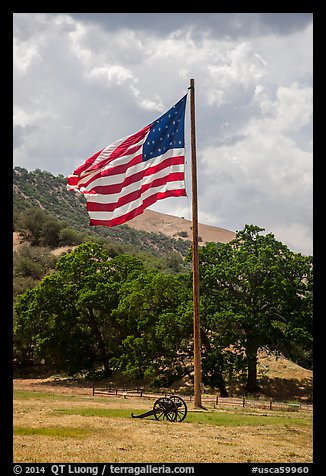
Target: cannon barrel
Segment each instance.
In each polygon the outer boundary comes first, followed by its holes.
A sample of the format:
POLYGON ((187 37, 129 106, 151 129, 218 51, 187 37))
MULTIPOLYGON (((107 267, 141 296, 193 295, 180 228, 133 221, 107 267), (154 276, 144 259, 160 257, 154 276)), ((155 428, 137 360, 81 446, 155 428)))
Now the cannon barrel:
POLYGON ((160 421, 165 419, 172 422, 176 421, 180 422, 184 420, 187 414, 187 406, 184 400, 180 397, 174 395, 169 397, 162 397, 156 400, 153 406, 153 409, 142 414, 138 415, 131 414, 132 418, 144 418, 148 416, 154 416, 156 420, 160 421))
POLYGON ((134 415, 133 413, 131 414, 132 418, 144 418, 148 416, 154 415, 155 414, 155 410, 153 409, 145 413, 138 415, 134 415))

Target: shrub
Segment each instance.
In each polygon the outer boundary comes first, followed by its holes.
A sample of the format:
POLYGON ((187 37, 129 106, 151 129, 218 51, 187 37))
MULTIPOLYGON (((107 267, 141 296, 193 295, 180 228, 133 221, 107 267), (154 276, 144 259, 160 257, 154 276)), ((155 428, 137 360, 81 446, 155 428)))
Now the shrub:
POLYGON ((75 230, 72 229, 72 228, 67 227, 63 228, 59 231, 59 240, 61 245, 77 245, 82 243, 83 242, 83 238, 81 234, 75 230))

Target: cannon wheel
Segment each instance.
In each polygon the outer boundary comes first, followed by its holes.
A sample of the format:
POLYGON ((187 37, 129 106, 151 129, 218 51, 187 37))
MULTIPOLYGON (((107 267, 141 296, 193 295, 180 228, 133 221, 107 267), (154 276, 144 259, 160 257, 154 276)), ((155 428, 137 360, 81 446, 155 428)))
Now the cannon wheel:
POLYGON ((177 408, 177 415, 176 420, 177 422, 181 422, 186 418, 187 412, 187 407, 186 403, 181 397, 177 396, 170 396, 169 398, 176 404, 177 408))
POLYGON ((154 404, 153 409, 155 411, 154 415, 156 420, 162 420, 166 419, 172 422, 176 421, 178 412, 178 409, 176 405, 173 400, 167 397, 162 397, 157 400, 156 400, 154 404))

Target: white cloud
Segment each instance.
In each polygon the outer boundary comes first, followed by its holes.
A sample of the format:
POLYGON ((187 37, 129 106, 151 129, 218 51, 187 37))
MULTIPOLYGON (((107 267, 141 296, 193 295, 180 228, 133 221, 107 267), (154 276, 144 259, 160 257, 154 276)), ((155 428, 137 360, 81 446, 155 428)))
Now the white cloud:
POLYGON ((305 28, 295 31, 287 36, 274 34, 269 34, 255 38, 256 51, 265 58, 268 58, 268 75, 265 79, 266 83, 271 86, 275 83, 288 85, 295 79, 299 82, 306 85, 311 82, 313 66, 313 23, 311 22, 305 28))
POLYGON ((311 226, 307 226, 299 222, 289 222, 281 226, 276 223, 273 227, 272 231, 279 241, 286 243, 288 247, 292 250, 297 252, 301 252, 302 254, 311 255, 313 254, 312 241, 313 236, 312 235, 311 226))
POLYGON ((19 126, 23 127, 32 126, 42 123, 47 120, 57 118, 56 114, 50 109, 43 108, 37 109, 29 112, 20 107, 14 106, 13 111, 13 126, 19 126))
POLYGON ((296 133, 310 121, 312 112, 312 88, 301 88, 295 83, 289 87, 280 86, 277 91, 277 99, 273 102, 261 87, 257 87, 255 98, 261 105, 261 116, 253 118, 238 131, 239 140, 218 146, 208 146, 201 151, 202 177, 205 187, 202 199, 207 221, 212 222, 218 220, 223 227, 227 223, 232 223, 232 229, 241 229, 245 223, 257 224, 271 231, 277 230, 284 240, 288 230, 288 243, 296 246, 300 239, 293 240, 295 234, 289 231, 300 228, 305 230, 305 250, 307 250, 307 235, 312 241, 312 153, 301 149, 290 136, 292 131, 296 133), (209 209, 211 218, 206 216, 209 209), (214 195, 214 202, 210 201, 214 195))
POLYGON ((246 87, 252 83, 255 83, 261 79, 266 73, 266 61, 259 55, 255 52, 252 46, 249 42, 235 43, 231 41, 229 45, 225 44, 226 48, 221 47, 214 63, 208 65, 207 68, 210 78, 215 81, 222 88, 228 89, 235 84, 246 87))
POLYGON ((17 38, 13 38, 13 71, 17 78, 18 77, 25 75, 28 69, 32 67, 33 63, 43 61, 39 53, 38 45, 32 42, 27 42, 21 41, 17 38))
MULTIPOLYGON (((284 133, 288 132, 292 133, 298 130, 308 123, 312 117, 312 102, 313 94, 312 87, 305 87, 301 86, 296 82, 288 86, 280 85, 277 90, 275 101, 270 100, 263 87, 259 85, 256 87, 254 99, 258 104, 263 114, 266 114, 265 128, 270 134, 272 126, 274 132, 280 131, 284 133)), ((251 126, 249 124, 248 130, 251 126)))
POLYGON ((266 74, 266 61, 254 51, 252 45, 248 42, 235 43, 229 42, 221 45, 218 51, 215 50, 217 54, 213 62, 206 66, 207 76, 205 81, 207 89, 207 99, 210 106, 214 105, 219 106, 226 101, 230 101, 230 97, 242 88, 246 90, 255 86, 260 79, 266 74))
POLYGON ((119 86, 126 82, 130 80, 134 80, 133 75, 130 70, 120 65, 116 65, 107 65, 95 67, 89 71, 85 73, 86 78, 95 80, 101 82, 103 82, 105 86, 109 87, 115 85, 119 86))
POLYGON ((159 95, 155 94, 153 99, 142 98, 140 90, 135 87, 134 85, 130 85, 130 89, 137 100, 138 105, 142 109, 151 111, 156 112, 163 112, 164 110, 164 106, 161 101, 159 95))

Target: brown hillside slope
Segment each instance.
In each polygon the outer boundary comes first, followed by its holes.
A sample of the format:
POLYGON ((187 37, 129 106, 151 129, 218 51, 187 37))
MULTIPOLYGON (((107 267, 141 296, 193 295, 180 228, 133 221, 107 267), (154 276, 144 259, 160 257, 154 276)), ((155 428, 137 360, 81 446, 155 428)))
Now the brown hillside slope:
MULTIPOLYGON (((160 213, 146 209, 143 213, 127 223, 127 225, 137 230, 141 230, 149 232, 162 233, 168 236, 176 239, 180 238, 188 240, 192 240, 192 222, 184 218, 160 213)), ((232 240, 236 237, 236 234, 232 231, 222 228, 209 225, 199 224, 199 235, 202 240, 200 244, 204 244, 207 242, 217 242, 226 243, 232 240)))

